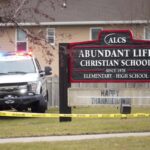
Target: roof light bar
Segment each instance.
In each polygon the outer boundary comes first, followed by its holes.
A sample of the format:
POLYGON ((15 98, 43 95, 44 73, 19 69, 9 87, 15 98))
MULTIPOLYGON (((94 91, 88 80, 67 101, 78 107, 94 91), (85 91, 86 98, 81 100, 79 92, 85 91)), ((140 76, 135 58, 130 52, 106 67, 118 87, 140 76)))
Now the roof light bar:
POLYGON ((30 51, 26 52, 22 51, 13 52, 15 51, 10 52, 6 52, 0 51, 0 57, 11 56, 15 55, 13 56, 17 55, 15 56, 32 56, 32 52, 30 51))

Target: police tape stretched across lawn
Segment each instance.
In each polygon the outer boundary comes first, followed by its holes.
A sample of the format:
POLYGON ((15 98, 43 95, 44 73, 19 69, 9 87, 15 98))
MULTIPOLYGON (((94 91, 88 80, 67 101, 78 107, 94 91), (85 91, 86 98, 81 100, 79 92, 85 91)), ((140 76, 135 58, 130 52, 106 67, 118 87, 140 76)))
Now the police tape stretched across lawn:
POLYGON ((45 113, 46 114, 40 113, 32 113, 18 112, 4 111, 0 111, 0 116, 3 117, 20 117, 24 118, 25 117, 30 118, 34 117, 32 118, 55 118, 64 117, 81 118, 92 118, 111 119, 115 118, 113 119, 120 118, 148 118, 150 117, 150 113, 141 113, 125 114, 118 114, 120 113, 112 114, 61 114, 45 113))

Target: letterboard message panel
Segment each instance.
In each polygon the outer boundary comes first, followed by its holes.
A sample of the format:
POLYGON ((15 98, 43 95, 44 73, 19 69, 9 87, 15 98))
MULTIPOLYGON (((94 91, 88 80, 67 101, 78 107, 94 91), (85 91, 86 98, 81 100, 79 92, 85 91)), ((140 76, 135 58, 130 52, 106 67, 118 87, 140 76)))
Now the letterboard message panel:
POLYGON ((142 40, 135 40, 133 39, 131 31, 125 30, 105 31, 105 30, 100 32, 99 39, 95 41, 91 41, 75 43, 70 43, 69 56, 70 69, 69 67, 70 75, 70 82, 150 82, 150 41, 142 40))

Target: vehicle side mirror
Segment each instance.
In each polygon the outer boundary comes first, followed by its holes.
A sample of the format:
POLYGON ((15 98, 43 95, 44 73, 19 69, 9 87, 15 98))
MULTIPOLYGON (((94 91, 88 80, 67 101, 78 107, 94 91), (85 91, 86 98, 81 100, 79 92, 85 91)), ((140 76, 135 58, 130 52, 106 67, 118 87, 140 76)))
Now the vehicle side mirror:
POLYGON ((45 68, 45 75, 51 75, 52 74, 52 70, 51 67, 47 66, 45 68))

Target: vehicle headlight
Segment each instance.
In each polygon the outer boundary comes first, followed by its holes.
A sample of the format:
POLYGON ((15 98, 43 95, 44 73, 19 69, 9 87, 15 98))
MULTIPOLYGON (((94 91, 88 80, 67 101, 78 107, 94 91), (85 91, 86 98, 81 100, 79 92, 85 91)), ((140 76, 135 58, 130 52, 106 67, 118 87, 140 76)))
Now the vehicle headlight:
POLYGON ((27 93, 27 86, 20 86, 19 88, 19 92, 20 94, 24 94, 27 93))
POLYGON ((24 94, 27 93, 27 89, 20 89, 19 93, 20 91, 20 94, 24 94))
POLYGON ((38 84, 37 82, 31 82, 33 83, 29 83, 29 91, 37 93, 36 92, 38 84))

